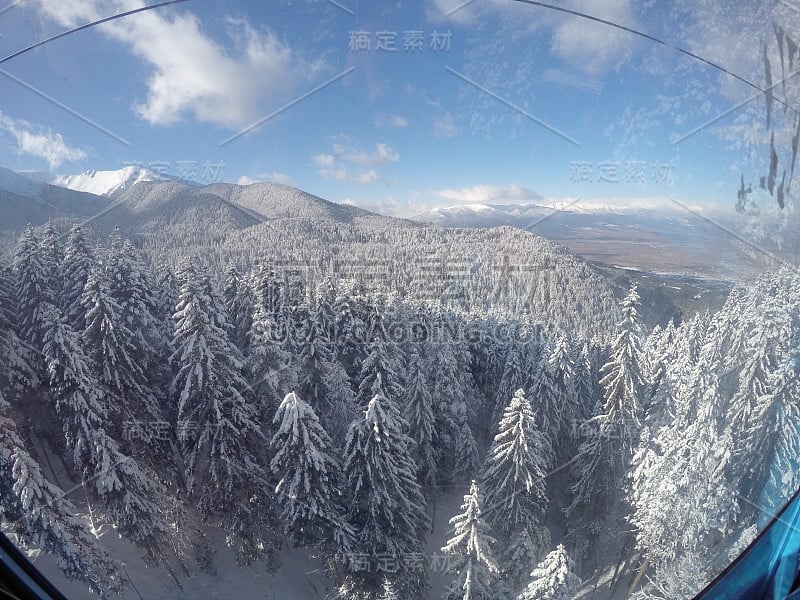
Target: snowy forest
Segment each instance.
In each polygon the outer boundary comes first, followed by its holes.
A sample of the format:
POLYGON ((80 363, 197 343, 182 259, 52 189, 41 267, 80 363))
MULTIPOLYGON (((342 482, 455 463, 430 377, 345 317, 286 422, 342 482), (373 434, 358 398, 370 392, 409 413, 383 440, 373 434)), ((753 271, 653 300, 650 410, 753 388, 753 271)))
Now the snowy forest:
MULTIPOLYGON (((524 232, 509 235, 509 244, 533 254, 537 268, 491 267, 473 247, 461 280, 434 269, 427 274, 437 293, 427 294, 403 277, 403 257, 378 278, 317 260, 314 269, 297 269, 288 258, 315 255, 302 237, 256 257, 246 242, 223 251, 180 255, 180 238, 153 250, 115 233, 99 235, 80 226, 26 228, 0 275, 0 497, 3 527, 20 545, 56 556, 62 574, 104 598, 126 593, 132 584, 101 536, 117 535, 134 545, 150 567, 166 570, 176 582, 217 569, 209 527, 221 529, 238 562, 278 571, 286 546, 305 550, 324 570, 331 587, 319 597, 386 600, 429 598, 432 542, 449 584, 445 599, 550 600, 574 598, 603 589, 596 597, 675 600, 692 596, 742 550, 800 484, 796 462, 800 452, 800 274, 779 265, 749 284, 734 288, 720 309, 649 325, 635 284, 618 300, 600 276, 565 252, 524 232), (448 537, 432 540, 434 508, 446 492, 463 499, 449 517, 448 537)), ((362 238, 364 264, 383 255, 389 245, 421 250, 391 239, 406 233, 375 230, 362 238)), ((429 246, 448 247, 458 256, 468 232, 416 231, 429 246)))

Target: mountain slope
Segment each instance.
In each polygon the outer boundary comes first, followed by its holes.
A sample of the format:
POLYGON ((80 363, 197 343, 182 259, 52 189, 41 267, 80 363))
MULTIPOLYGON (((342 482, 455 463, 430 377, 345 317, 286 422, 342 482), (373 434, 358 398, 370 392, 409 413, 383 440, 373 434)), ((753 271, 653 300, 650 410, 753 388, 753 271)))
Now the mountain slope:
POLYGON ((6 169, 0 168, 0 206, 2 206, 2 219, 0 219, 0 231, 16 231, 28 224, 40 225, 54 218, 86 218, 96 214, 108 206, 109 200, 104 197, 59 187, 40 182, 6 169))

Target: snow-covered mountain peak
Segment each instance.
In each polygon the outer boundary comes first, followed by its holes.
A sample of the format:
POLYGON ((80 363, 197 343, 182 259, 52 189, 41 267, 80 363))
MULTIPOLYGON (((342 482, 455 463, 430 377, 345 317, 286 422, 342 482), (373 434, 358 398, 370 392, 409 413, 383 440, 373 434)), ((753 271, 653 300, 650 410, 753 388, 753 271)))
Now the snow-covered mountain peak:
POLYGON ((105 171, 99 170, 93 170, 74 175, 64 175, 55 177, 50 183, 58 186, 99 195, 110 196, 120 191, 128 189, 137 183, 145 181, 171 180, 168 176, 142 166, 130 165, 118 170, 105 171))

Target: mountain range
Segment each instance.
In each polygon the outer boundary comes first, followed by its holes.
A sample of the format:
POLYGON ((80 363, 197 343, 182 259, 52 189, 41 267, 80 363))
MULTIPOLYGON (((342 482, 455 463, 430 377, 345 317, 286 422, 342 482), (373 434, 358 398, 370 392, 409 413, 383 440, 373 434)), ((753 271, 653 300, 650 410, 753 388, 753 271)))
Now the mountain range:
POLYGON ((0 197, 4 216, 0 224, 0 238, 14 239, 25 224, 39 225, 62 218, 87 220, 104 232, 118 226, 124 234, 134 236, 185 234, 213 222, 217 231, 242 231, 259 224, 282 219, 307 219, 316 223, 335 223, 379 228, 416 227, 474 228, 515 227, 560 243, 586 260, 600 265, 666 274, 735 279, 758 264, 758 255, 733 233, 738 227, 735 213, 709 212, 668 202, 633 206, 622 203, 576 202, 513 204, 472 204, 434 209, 406 220, 380 215, 349 205, 333 203, 289 186, 275 183, 258 183, 244 186, 226 183, 204 185, 180 180, 141 166, 129 166, 116 171, 89 171, 75 175, 54 175, 46 173, 17 173, 0 167, 0 197))

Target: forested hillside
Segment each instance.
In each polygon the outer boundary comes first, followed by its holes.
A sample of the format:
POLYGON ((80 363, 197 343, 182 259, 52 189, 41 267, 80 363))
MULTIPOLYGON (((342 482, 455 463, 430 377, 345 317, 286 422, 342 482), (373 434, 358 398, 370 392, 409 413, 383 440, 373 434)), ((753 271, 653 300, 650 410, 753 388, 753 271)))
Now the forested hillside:
POLYGON ((617 302, 601 276, 559 247, 519 230, 450 230, 428 227, 381 227, 289 216, 216 236, 145 235, 138 246, 118 231, 106 235, 75 226, 61 235, 53 225, 26 229, 0 275, 0 495, 4 527, 24 545, 56 555, 62 573, 109 597, 135 586, 100 536, 112 531, 135 545, 149 566, 167 571, 177 583, 215 570, 215 547, 207 528, 222 528, 238 562, 276 572, 283 568, 287 545, 303 549, 320 562, 331 588, 346 598, 426 598, 431 584, 431 511, 444 492, 464 495, 448 538, 439 541, 451 584, 446 598, 567 598, 601 587, 606 597, 624 597, 630 586, 637 598, 686 598, 718 571, 795 488, 800 420, 797 404, 800 361, 800 276, 790 267, 775 268, 747 287, 734 289, 721 311, 645 329, 635 285, 617 302))

